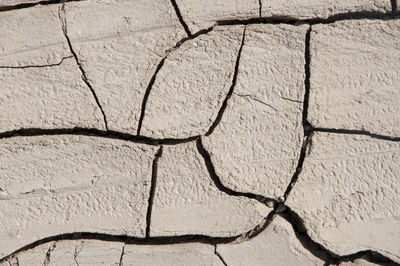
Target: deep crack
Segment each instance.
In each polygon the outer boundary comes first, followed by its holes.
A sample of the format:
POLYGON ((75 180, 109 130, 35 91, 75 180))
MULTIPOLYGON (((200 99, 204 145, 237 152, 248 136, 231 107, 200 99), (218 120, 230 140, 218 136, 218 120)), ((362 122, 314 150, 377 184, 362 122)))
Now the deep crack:
POLYGON ((160 147, 156 154, 155 155, 153 162, 152 169, 152 173, 151 184, 149 194, 148 205, 146 217, 146 228, 145 237, 148 238, 150 237, 151 221, 152 210, 155 193, 157 179, 157 175, 158 161, 162 156, 163 146, 160 146, 160 147))
POLYGON ((189 29, 189 28, 185 22, 183 18, 179 8, 176 2, 176 0, 171 0, 171 4, 173 5, 174 9, 179 21, 183 27, 185 31, 189 38, 192 34, 189 29))
POLYGON ((234 91, 236 84, 239 69, 241 54, 244 44, 246 32, 246 27, 244 27, 242 37, 240 48, 239 48, 236 61, 231 85, 229 90, 224 100, 215 120, 212 124, 209 129, 205 135, 208 136, 212 133, 221 120, 224 112, 227 107, 227 104, 234 91))
POLYGON ((219 259, 223 264, 224 266, 228 266, 228 265, 222 256, 217 250, 217 246, 215 243, 214 248, 214 253, 219 259))
POLYGON ((104 122, 105 128, 107 130, 108 130, 108 126, 107 119, 105 113, 95 92, 95 91, 92 86, 88 80, 86 73, 77 55, 72 46, 72 44, 67 32, 67 26, 65 14, 65 0, 60 0, 61 4, 59 7, 59 17, 63 33, 64 36, 68 44, 70 51, 74 58, 78 67, 80 70, 82 79, 86 85, 90 90, 94 98, 96 103, 102 114, 104 122))

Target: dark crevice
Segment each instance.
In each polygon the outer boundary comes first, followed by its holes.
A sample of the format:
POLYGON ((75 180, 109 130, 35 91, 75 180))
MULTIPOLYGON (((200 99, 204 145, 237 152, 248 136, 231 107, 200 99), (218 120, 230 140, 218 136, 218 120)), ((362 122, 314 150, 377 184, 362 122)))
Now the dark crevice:
POLYGON ((357 20, 366 19, 373 20, 377 19, 382 20, 391 20, 400 18, 400 14, 396 14, 389 12, 388 13, 372 11, 363 11, 361 12, 350 12, 337 14, 324 18, 299 19, 294 17, 284 16, 277 16, 261 18, 240 19, 226 20, 222 20, 216 21, 216 25, 226 26, 231 25, 239 25, 262 24, 279 24, 302 25, 307 24, 311 25, 318 24, 327 24, 334 23, 338 21, 347 20, 357 20))
POLYGON ((185 31, 189 38, 192 34, 189 29, 183 18, 178 6, 176 2, 176 0, 171 0, 171 2, 174 8, 176 14, 179 20, 179 21, 183 27, 185 31))
POLYGON ((263 17, 262 16, 262 0, 259 0, 259 18, 263 17))
POLYGON ((145 237, 148 238, 150 237, 151 219, 153 202, 155 194, 156 185, 157 177, 157 173, 158 161, 162 154, 163 147, 161 146, 155 155, 153 162, 152 169, 152 173, 151 184, 149 194, 148 205, 146 217, 146 228, 145 237))
POLYGON ((15 130, 0 133, 0 139, 10 138, 20 136, 28 136, 26 137, 36 136, 66 135, 96 136, 105 138, 123 140, 141 144, 144 144, 156 146, 161 144, 172 145, 190 142, 191 141, 195 140, 200 136, 195 136, 187 138, 181 139, 163 138, 165 139, 156 139, 142 136, 138 136, 111 130, 106 131, 98 129, 92 128, 81 128, 77 127, 75 128, 47 129, 31 128, 15 130))
POLYGON ((241 192, 235 191, 229 188, 224 186, 217 175, 210 156, 209 152, 203 146, 201 138, 200 137, 197 141, 196 145, 199 153, 203 158, 205 162, 206 167, 213 182, 218 189, 223 192, 231 196, 248 197, 246 198, 254 199, 264 204, 270 205, 274 205, 278 202, 274 199, 265 197, 265 196, 255 194, 251 193, 241 192))
POLYGON ((123 264, 123 257, 125 253, 124 249, 125 251, 125 244, 124 246, 123 244, 122 249, 119 262, 119 266, 122 266, 123 264))
POLYGON ((304 138, 300 149, 300 153, 296 169, 286 190, 284 194, 284 202, 285 202, 291 191, 296 183, 301 172, 306 155, 306 151, 312 131, 312 127, 308 121, 308 108, 310 89, 310 79, 311 75, 310 66, 311 61, 310 50, 310 40, 311 36, 312 26, 310 25, 306 33, 305 38, 305 49, 304 56, 305 60, 304 69, 305 73, 304 86, 304 98, 303 102, 302 123, 304 133, 304 138))
POLYGON ((223 265, 228 266, 228 265, 222 256, 217 250, 217 246, 215 243, 214 248, 214 253, 219 259, 223 264, 223 265))
POLYGON ((346 262, 353 261, 357 259, 363 259, 375 264, 382 265, 400 265, 389 258, 383 255, 378 252, 371 250, 366 250, 357 252, 352 254, 341 256, 334 253, 320 244, 314 241, 308 234, 304 225, 302 218, 296 213, 289 208, 290 207, 285 206, 285 211, 278 214, 286 220, 291 224, 296 235, 303 247, 309 251, 315 256, 324 261, 325 261, 325 265, 338 265, 341 263, 346 262))
POLYGON ((316 132, 334 133, 337 134, 358 135, 369 136, 369 137, 382 140, 393 141, 400 141, 400 137, 394 137, 388 136, 372 133, 368 131, 362 130, 343 129, 325 128, 317 128, 319 127, 311 129, 316 132))
POLYGON ((48 266, 50 264, 51 258, 51 253, 56 247, 56 243, 54 243, 50 245, 45 255, 45 260, 44 258, 43 266, 48 266))
POLYGON ((59 61, 61 62, 51 64, 39 65, 35 65, 17 66, 0 66, 0 68, 7 69, 19 69, 36 68, 42 68, 58 66, 62 64, 64 60, 74 57, 72 56, 66 56, 68 57, 64 57, 59 61))
POLYGON ((108 126, 107 119, 105 113, 95 92, 95 91, 92 86, 88 80, 86 73, 76 53, 73 48, 71 41, 67 33, 67 25, 65 15, 65 0, 61 0, 60 2, 62 3, 59 9, 59 17, 61 24, 63 33, 68 44, 70 51, 74 58, 80 70, 82 79, 86 85, 90 90, 102 114, 104 122, 105 128, 107 130, 108 130, 108 126))
POLYGON ((391 4, 392 14, 395 14, 397 11, 397 1, 395 0, 391 0, 391 4))
POLYGON ((166 55, 161 59, 146 89, 145 93, 143 97, 140 116, 139 119, 137 131, 137 135, 140 136, 144 118, 146 110, 147 103, 153 86, 155 82, 158 72, 160 71, 163 66, 165 61, 171 52, 177 49, 184 43, 187 41, 197 38, 199 36, 207 34, 213 30, 213 27, 211 27, 206 29, 198 31, 198 32, 183 39, 177 42, 175 46, 170 49, 166 51, 166 55))
POLYGON ((246 31, 246 27, 244 27, 240 48, 239 48, 236 61, 231 85, 229 90, 224 100, 215 120, 212 124, 209 129, 205 135, 208 136, 212 133, 221 120, 224 112, 227 107, 228 100, 229 100, 233 93, 236 84, 239 68, 240 60, 242 49, 244 45, 246 31))
POLYGON ((83 0, 46 0, 34 2, 36 1, 32 0, 31 2, 25 3, 21 3, 13 5, 3 6, 0 7, 0 12, 15 10, 22 9, 30 8, 35 6, 42 5, 47 5, 58 4, 61 2, 78 2, 83 0))
POLYGON ((32 249, 38 246, 49 242, 67 240, 98 240, 108 242, 121 242, 127 245, 169 245, 173 244, 196 243, 210 244, 212 245, 236 242, 239 241, 243 242, 257 235, 267 228, 274 216, 274 212, 273 211, 258 225, 243 234, 225 237, 215 237, 197 234, 174 236, 146 237, 138 237, 123 235, 116 235, 100 233, 86 232, 79 232, 63 234, 48 237, 41 239, 29 244, 2 258, 0 258, 0 263, 1 263, 15 257, 18 253, 32 249))

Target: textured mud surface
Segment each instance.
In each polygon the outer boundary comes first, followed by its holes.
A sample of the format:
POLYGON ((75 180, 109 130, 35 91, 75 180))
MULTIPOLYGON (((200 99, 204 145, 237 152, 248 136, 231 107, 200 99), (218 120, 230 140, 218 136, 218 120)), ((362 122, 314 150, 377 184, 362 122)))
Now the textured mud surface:
POLYGON ((0 265, 400 265, 400 14, 396 0, 275 1, 254 0, 230 1, 139 0, 135 1, 94 0, 70 1, 0 0, 0 265))

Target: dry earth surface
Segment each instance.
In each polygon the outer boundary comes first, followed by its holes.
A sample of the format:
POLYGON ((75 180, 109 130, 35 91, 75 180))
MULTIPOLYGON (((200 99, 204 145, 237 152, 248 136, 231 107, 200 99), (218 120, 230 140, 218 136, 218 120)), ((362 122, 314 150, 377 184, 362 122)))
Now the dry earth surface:
POLYGON ((151 0, 0 0, 0 265, 304 265, 400 265, 400 9, 397 0, 151 0))

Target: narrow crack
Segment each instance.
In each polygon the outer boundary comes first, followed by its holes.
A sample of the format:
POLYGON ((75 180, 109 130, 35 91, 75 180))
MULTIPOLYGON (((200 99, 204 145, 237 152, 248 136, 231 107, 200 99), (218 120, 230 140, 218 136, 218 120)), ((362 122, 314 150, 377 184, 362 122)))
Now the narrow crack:
POLYGON ((238 94, 238 93, 233 92, 234 95, 241 97, 245 97, 250 98, 250 99, 258 102, 269 107, 270 108, 276 111, 279 111, 271 105, 256 98, 251 95, 238 94))
POLYGON ((78 246, 76 246, 74 252, 74 256, 73 258, 77 266, 79 266, 79 264, 77 258, 79 254, 82 250, 84 245, 84 241, 82 239, 81 244, 78 248, 78 246))
POLYGON ((62 64, 64 60, 71 58, 73 58, 72 54, 71 56, 63 57, 59 62, 51 64, 39 65, 34 65, 16 66, 0 66, 0 69, 19 69, 36 68, 42 68, 58 66, 62 64))
POLYGON ((389 258, 383 255, 376 251, 370 250, 365 250, 350 254, 341 256, 331 251, 323 246, 312 239, 307 232, 304 222, 300 216, 292 210, 289 207, 285 206, 285 211, 278 214, 292 225, 294 231, 296 236, 304 248, 311 252, 315 256, 326 262, 325 265, 338 265, 344 262, 353 261, 357 259, 363 259, 375 264, 382 265, 400 265, 389 258))
POLYGON ((125 247, 125 243, 122 247, 122 249, 119 262, 119 266, 122 266, 123 264, 123 257, 125 253, 124 254, 125 247))
POLYGON ((262 16, 262 0, 259 0, 259 18, 263 17, 262 16))
POLYGON ((165 61, 170 54, 181 46, 181 45, 190 40, 192 40, 202 35, 203 35, 207 34, 213 30, 213 27, 211 27, 206 29, 198 31, 198 32, 183 39, 177 42, 175 46, 167 50, 165 56, 162 58, 157 66, 155 71, 149 82, 142 100, 141 111, 138 124, 137 132, 137 136, 140 136, 143 122, 146 110, 147 103, 153 86, 156 80, 157 76, 159 72, 163 66, 165 61))
POLYGON ((300 153, 296 169, 293 175, 289 184, 286 189, 285 194, 284 192, 283 202, 285 202, 294 186, 295 185, 302 170, 303 165, 306 155, 306 151, 312 132, 312 128, 308 120, 308 108, 310 89, 310 80, 311 76, 310 65, 311 64, 310 47, 312 26, 310 25, 306 33, 305 38, 305 49, 304 56, 305 60, 304 69, 305 73, 304 86, 304 96, 303 105, 302 120, 303 132, 304 136, 300 150, 300 153))
POLYGON ((221 120, 224 112, 227 107, 227 104, 234 91, 236 84, 238 74, 241 55, 241 54, 244 44, 246 32, 246 27, 244 27, 240 48, 239 48, 235 65, 234 71, 230 88, 224 100, 215 120, 212 124, 209 129, 205 135, 208 136, 212 133, 221 120))
POLYGON ((217 246, 215 243, 214 248, 214 253, 219 259, 223 264, 223 265, 228 266, 228 265, 222 256, 217 250, 217 246))
POLYGON ((189 28, 185 22, 183 18, 179 8, 176 2, 176 0, 171 0, 171 4, 172 4, 176 14, 179 20, 179 21, 183 27, 185 31, 189 38, 192 34, 189 29, 189 28))
POLYGON ((325 128, 317 128, 319 127, 311 129, 315 132, 322 132, 340 134, 354 135, 358 135, 369 136, 369 137, 377 139, 397 142, 400 141, 400 137, 394 137, 383 135, 372 133, 368 131, 362 130, 343 129, 325 128))
POLYGON ((64 36, 68 44, 70 51, 74 58, 78 67, 79 67, 81 73, 81 77, 84 82, 86 85, 90 90, 102 114, 104 122, 105 128, 107 130, 108 130, 108 126, 107 119, 105 113, 95 92, 95 91, 92 86, 88 80, 86 73, 76 53, 73 48, 72 44, 67 32, 67 26, 65 14, 65 0, 61 0, 60 2, 61 4, 58 11, 61 25, 64 36))
POLYGON ((199 138, 199 136, 194 136, 186 138, 178 139, 169 138, 159 139, 133 135, 126 133, 110 130, 106 131, 98 129, 92 128, 84 128, 77 127, 73 128, 44 129, 36 128, 27 128, 9 131, 4 132, 0 133, 0 139, 4 139, 22 136, 28 137, 39 136, 67 135, 94 136, 111 139, 115 139, 129 141, 135 143, 156 146, 164 144, 173 145, 190 142, 199 138))
POLYGON ((51 257, 51 253, 56 247, 56 243, 52 243, 49 247, 45 255, 45 260, 44 258, 43 266, 48 266, 50 263, 51 259, 50 255, 51 257))
MULTIPOLYGON (((25 3, 21 3, 13 5, 1 6, 0 8, 0 12, 16 10, 20 9, 24 9, 34 7, 40 5, 46 5, 59 4, 60 2, 60 0, 42 0, 44 1, 31 2, 25 3)), ((64 2, 78 2, 83 0, 64 0, 64 2)))
POLYGON ((156 154, 155 155, 153 162, 152 169, 152 174, 150 191, 149 192, 148 205, 146 217, 146 228, 145 237, 148 238, 150 237, 151 221, 152 210, 155 193, 157 179, 157 175, 158 161, 162 156, 163 146, 160 146, 160 147, 156 154))
POLYGON ((228 195, 232 196, 245 197, 256 200, 263 204, 265 204, 268 206, 272 206, 276 205, 277 201, 274 199, 266 197, 262 195, 259 195, 251 193, 241 192, 235 191, 229 188, 224 186, 220 180, 220 179, 216 173, 215 169, 212 163, 211 157, 209 153, 204 147, 202 143, 201 136, 197 141, 196 143, 197 149, 199 153, 203 158, 207 169, 209 173, 210 177, 217 188, 228 195))

